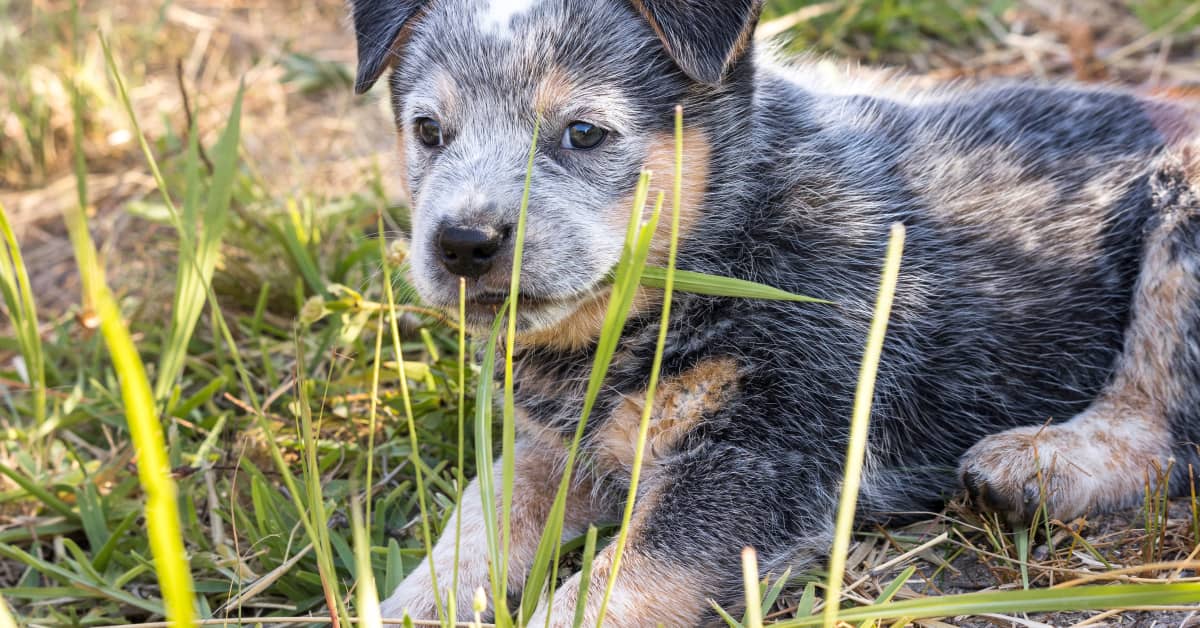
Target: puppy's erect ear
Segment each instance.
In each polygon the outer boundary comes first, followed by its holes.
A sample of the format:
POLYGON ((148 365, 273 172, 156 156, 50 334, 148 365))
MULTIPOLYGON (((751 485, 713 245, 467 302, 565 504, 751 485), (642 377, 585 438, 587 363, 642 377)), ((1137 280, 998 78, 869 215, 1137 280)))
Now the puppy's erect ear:
POLYGON ((427 0, 351 0, 352 14, 357 40, 358 61, 355 88, 356 93, 361 94, 369 90, 393 60, 398 42, 405 27, 424 6, 427 0))
POLYGON ((765 0, 630 0, 647 20, 663 43, 666 50, 683 72, 696 81, 711 85, 719 84, 726 69, 745 53, 750 42, 765 0))

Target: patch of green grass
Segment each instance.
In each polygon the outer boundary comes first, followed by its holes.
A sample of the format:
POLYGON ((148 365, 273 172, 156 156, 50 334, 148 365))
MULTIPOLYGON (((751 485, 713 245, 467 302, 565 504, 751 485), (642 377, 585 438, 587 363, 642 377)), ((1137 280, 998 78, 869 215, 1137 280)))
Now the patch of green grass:
POLYGON ((796 23, 788 34, 793 49, 806 51, 815 50, 874 61, 895 53, 911 54, 928 52, 935 41, 954 46, 971 46, 976 39, 991 37, 984 20, 1001 12, 1014 4, 1014 0, 988 0, 981 2, 958 0, 776 0, 767 4, 763 19, 768 20, 806 11, 812 17, 796 23))

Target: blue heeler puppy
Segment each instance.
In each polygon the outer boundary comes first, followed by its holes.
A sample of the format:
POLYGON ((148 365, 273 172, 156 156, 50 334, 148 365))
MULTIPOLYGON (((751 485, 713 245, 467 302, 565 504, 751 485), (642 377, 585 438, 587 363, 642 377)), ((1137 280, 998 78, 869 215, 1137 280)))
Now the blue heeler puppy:
MULTIPOLYGON (((1129 505, 1170 468, 1172 489, 1185 490, 1200 440, 1200 117, 1180 104, 1113 90, 1004 84, 923 90, 901 83, 846 79, 813 67, 772 61, 751 38, 763 0, 353 0, 359 56, 357 90, 366 91, 387 68, 400 146, 395 178, 404 184, 412 206, 411 278, 428 304, 456 312, 459 277, 467 277, 469 324, 486 328, 508 288, 513 238, 530 138, 540 116, 521 284, 517 369, 520 424, 508 588, 520 591, 563 467, 565 444, 574 430, 608 293, 604 283, 620 253, 636 177, 648 167, 670 195, 675 105, 686 112, 681 268, 759 282, 836 301, 836 307, 677 294, 659 391, 654 403, 644 478, 607 622, 618 626, 693 625, 713 620, 708 600, 735 607, 740 596, 739 550, 753 545, 765 570, 819 559, 828 549, 856 378, 890 223, 907 224, 909 238, 878 385, 860 508, 865 521, 936 506, 962 484, 981 504, 1020 520, 1043 499, 1056 519, 1129 505)), ((564 534, 577 536, 593 521, 614 520, 624 497, 657 329, 660 291, 643 291, 586 434, 584 460, 570 499, 564 534)), ((488 578, 478 487, 473 484, 464 503, 458 600, 467 600, 488 578)), ((424 562, 385 602, 386 613, 435 614, 430 572, 424 562)), ((578 576, 562 585, 547 608, 555 625, 569 625, 577 598, 578 576)), ((453 533, 432 550, 441 587, 451 583, 453 533)), ((599 553, 592 582, 606 582, 612 549, 599 553)), ((590 595, 584 615, 593 624, 602 596, 590 595)), ((651 261, 662 264, 667 240, 660 237, 651 261)))

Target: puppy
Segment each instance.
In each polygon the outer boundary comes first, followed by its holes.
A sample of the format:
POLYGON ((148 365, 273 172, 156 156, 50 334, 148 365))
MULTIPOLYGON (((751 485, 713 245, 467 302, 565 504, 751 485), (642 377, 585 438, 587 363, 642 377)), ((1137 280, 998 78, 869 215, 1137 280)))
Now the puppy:
MULTIPOLYGON (((1055 519, 1130 505, 1168 472, 1172 489, 1184 489, 1200 436, 1200 119, 1184 106, 1114 90, 1001 84, 923 91, 900 84, 843 82, 810 66, 773 63, 752 39, 762 0, 353 0, 362 93, 388 69, 401 158, 393 176, 403 184, 412 205, 411 279, 428 304, 456 312, 458 277, 466 277, 470 326, 485 329, 506 294, 529 141, 539 117, 519 299, 517 374, 520 422, 507 587, 518 592, 529 569, 578 419, 608 292, 604 283, 620 254, 636 178, 648 168, 671 200, 674 106, 685 110, 680 268, 750 280, 834 301, 836 307, 676 294, 635 515, 605 623, 616 626, 695 625, 714 620, 708 600, 735 608, 741 595, 739 552, 753 545, 765 570, 818 559, 828 550, 857 375, 890 223, 908 226, 906 254, 879 374, 860 508, 864 521, 936 506, 963 484, 984 505, 1021 520, 1043 501, 1055 519)), ((584 437, 582 461, 568 504, 564 536, 575 536, 596 520, 615 520, 624 499, 656 336, 661 291, 641 293, 584 437)), ((460 601, 488 579, 479 485, 471 485, 463 507, 461 562, 452 565, 453 533, 432 549, 440 587, 457 567, 460 601)), ((388 615, 435 616, 431 575, 425 562, 383 604, 388 615)), ((530 624, 569 625, 578 595, 579 575, 564 583, 530 624)), ((611 547, 597 555, 592 582, 606 582, 613 557, 611 547)), ((585 625, 595 624, 601 598, 585 600, 585 625)), ((664 263, 667 239, 660 234, 650 262, 664 263)))

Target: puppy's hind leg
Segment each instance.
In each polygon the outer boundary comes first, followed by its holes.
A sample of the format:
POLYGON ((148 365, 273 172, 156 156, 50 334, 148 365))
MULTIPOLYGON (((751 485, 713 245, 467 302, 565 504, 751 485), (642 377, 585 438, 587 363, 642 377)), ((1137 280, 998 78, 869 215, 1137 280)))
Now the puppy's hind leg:
POLYGON ((1186 466, 1196 460, 1196 443, 1200 441, 1200 143, 1167 160, 1151 180, 1156 216, 1147 236, 1124 348, 1112 380, 1089 408, 1067 422, 1051 426, 1017 428, 984 439, 964 454, 959 471, 968 492, 986 507, 1004 513, 1014 520, 1029 520, 1044 498, 1050 517, 1065 520, 1092 510, 1114 509, 1139 503, 1147 483, 1156 483, 1171 464, 1186 479, 1186 466))

